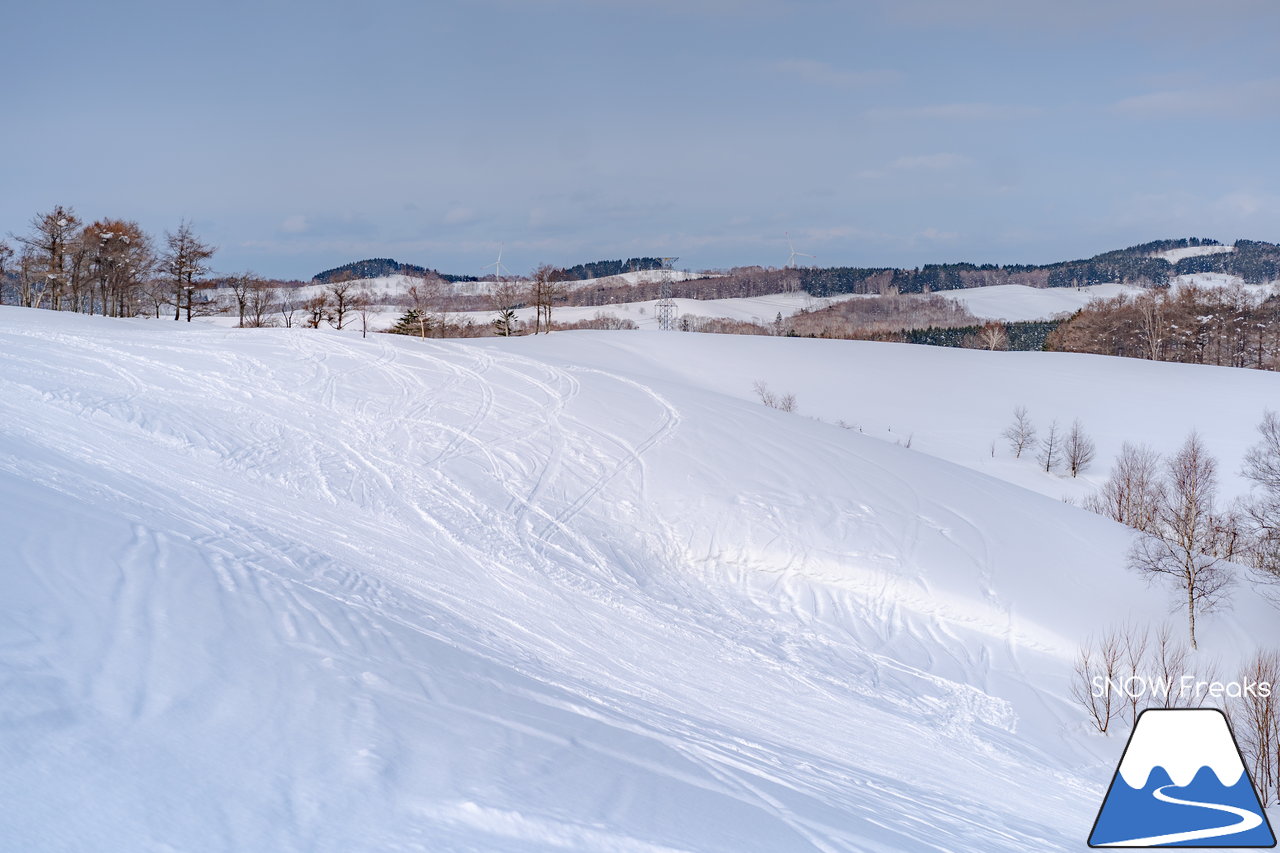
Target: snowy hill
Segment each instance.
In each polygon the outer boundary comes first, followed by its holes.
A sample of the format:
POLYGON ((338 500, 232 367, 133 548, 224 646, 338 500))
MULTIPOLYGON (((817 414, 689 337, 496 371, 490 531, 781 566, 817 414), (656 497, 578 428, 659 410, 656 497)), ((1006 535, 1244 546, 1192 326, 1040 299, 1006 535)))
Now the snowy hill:
POLYGON ((1118 284, 1105 284, 1076 288, 1035 288, 1022 285, 999 285, 958 290, 939 291, 938 295, 958 302, 980 319, 1013 322, 1045 320, 1071 313, 1098 299, 1109 299, 1119 295, 1141 292, 1139 288, 1118 284))
MULTIPOLYGON (((1080 849, 1123 744, 1088 735, 1066 693, 1071 654, 1087 633, 1125 618, 1162 621, 1168 602, 1122 568, 1126 530, 1055 500, 949 462, 918 423, 921 451, 746 400, 749 376, 799 391, 802 411, 833 416, 839 407, 902 424, 926 411, 870 398, 867 382, 926 390, 949 380, 899 346, 644 333, 578 334, 466 344, 297 330, 222 330, 0 308, 0 535, 8 546, 0 611, 0 796, 0 840, 7 849, 382 850, 1014 851, 1080 849)), ((932 421, 972 409, 983 433, 1036 386, 1057 388, 1071 406, 1105 372, 1100 359, 917 349, 955 356, 972 395, 933 401, 932 421)), ((1242 595, 1237 610, 1204 620, 1211 651, 1241 653, 1274 622, 1274 611, 1242 595)), ((1180 365, 1144 365, 1171 371, 1143 388, 1169 436, 1191 427, 1180 365)))
POLYGON ((1174 264, 1185 258, 1219 254, 1235 251, 1235 247, 1230 245, 1206 245, 1204 246, 1191 246, 1171 249, 1156 253, 1155 256, 1174 264))

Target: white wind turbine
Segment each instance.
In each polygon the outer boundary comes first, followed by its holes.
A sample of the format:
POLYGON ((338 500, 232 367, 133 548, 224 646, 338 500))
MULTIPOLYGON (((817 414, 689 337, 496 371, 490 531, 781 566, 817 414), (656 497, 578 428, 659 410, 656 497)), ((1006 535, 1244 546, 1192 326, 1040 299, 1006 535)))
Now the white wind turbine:
POLYGON ((503 247, 500 243, 498 253, 497 260, 493 263, 484 266, 482 269, 494 268, 494 280, 501 281, 504 271, 510 272, 502 262, 502 257, 503 247))
POLYGON ((796 265, 796 257, 806 257, 812 259, 816 259, 814 255, 797 251, 787 231, 786 235, 790 252, 786 268, 794 268, 796 265))

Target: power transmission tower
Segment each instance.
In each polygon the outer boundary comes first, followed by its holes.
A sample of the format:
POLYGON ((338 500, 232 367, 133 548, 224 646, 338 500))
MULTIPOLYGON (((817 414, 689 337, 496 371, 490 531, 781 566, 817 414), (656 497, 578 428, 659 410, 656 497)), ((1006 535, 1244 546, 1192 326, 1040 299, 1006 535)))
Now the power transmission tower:
POLYGON ((672 266, 678 257, 663 257, 662 261, 660 289, 660 298, 655 307, 659 331, 671 331, 674 327, 674 322, 678 308, 671 297, 671 277, 672 266))

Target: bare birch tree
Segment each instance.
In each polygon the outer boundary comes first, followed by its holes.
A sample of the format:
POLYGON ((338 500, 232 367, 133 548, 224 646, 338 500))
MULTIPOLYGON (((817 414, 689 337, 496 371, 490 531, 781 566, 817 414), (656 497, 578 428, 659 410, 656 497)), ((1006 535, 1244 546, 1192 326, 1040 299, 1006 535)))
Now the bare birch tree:
POLYGON ((1020 405, 1014 409, 1014 422, 1004 430, 1003 436, 1007 441, 1016 458, 1020 458, 1022 453, 1035 442, 1036 430, 1028 415, 1027 407, 1020 405))
POLYGON ((1085 508, 1111 518, 1116 521, 1141 531, 1147 530, 1153 522, 1163 486, 1159 475, 1159 455, 1149 447, 1135 445, 1125 442, 1107 480, 1099 491, 1085 500, 1085 508))
POLYGON ((1231 583, 1231 576, 1222 556, 1223 532, 1215 505, 1217 488, 1216 461, 1209 456, 1199 436, 1193 432, 1180 450, 1166 465, 1166 482, 1152 525, 1134 544, 1129 553, 1129 566, 1153 578, 1163 576, 1175 581, 1185 596, 1190 646, 1197 649, 1196 627, 1197 615, 1209 612, 1224 601, 1231 583))
POLYGON ((1272 688, 1263 696, 1262 691, 1244 692, 1231 710, 1232 723, 1255 786, 1264 807, 1280 802, 1280 654, 1274 651, 1259 651, 1247 667, 1241 679, 1242 683, 1269 684, 1272 688))
POLYGON ((1243 514, 1249 538, 1249 550, 1252 563, 1269 580, 1280 583, 1280 416, 1268 410, 1258 428, 1262 439, 1246 453, 1242 474, 1254 483, 1252 492, 1243 503, 1243 514))
POLYGON ((1096 640, 1091 638, 1080 648, 1074 668, 1071 684, 1071 695, 1084 709, 1094 727, 1101 733, 1107 733, 1113 721, 1122 709, 1121 701, 1111 688, 1112 684, 1120 680, 1122 671, 1123 643, 1118 633, 1112 629, 1096 640))

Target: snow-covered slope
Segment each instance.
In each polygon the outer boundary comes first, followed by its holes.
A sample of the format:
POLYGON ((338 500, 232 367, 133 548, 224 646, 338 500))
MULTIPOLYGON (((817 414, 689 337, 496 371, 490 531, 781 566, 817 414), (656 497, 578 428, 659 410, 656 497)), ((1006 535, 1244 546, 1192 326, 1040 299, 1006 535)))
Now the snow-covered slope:
MULTIPOLYGON (((1086 736, 1065 688, 1071 653, 1088 631, 1124 618, 1162 620, 1166 601, 1120 567, 1127 533, 1097 517, 917 451, 807 418, 779 413, 624 347, 651 334, 564 335, 475 346, 297 330, 223 330, 4 309, 0 309, 0 536, 6 547, 0 615, 0 847, 18 850, 955 850, 1010 851, 1080 849, 1122 744, 1086 736)), ((809 350, 810 342, 769 339, 776 363, 806 363, 810 372, 878 370, 881 349, 809 350)), ((1246 650, 1273 616, 1245 599, 1201 629, 1216 649, 1246 650)), ((683 355, 715 377, 735 355, 715 336, 689 336, 683 355)), ((1042 381, 1074 388, 1076 360, 1035 366, 1042 381)), ((1003 355, 966 354, 974 382, 1003 355)), ((1171 387, 1151 404, 1178 413, 1171 387)))
POLYGON ((1171 249, 1156 253, 1155 257, 1162 258, 1170 263, 1174 264, 1185 258, 1225 253, 1234 251, 1234 246, 1228 245, 1209 245, 1207 246, 1194 246, 1171 249))
POLYGON ((1141 289, 1119 284, 1105 284, 1076 288, 1035 288, 1022 285, 998 285, 957 290, 938 291, 938 295, 957 301, 979 318, 1013 322, 1045 320, 1073 312, 1096 299, 1108 299, 1123 294, 1138 293, 1141 289))
MULTIPOLYGON (((753 297, 700 300, 679 298, 672 300, 676 307, 677 316, 694 315, 699 317, 724 318, 764 324, 772 323, 780 313, 785 319, 803 310, 819 310, 839 301, 859 297, 851 294, 825 298, 816 298, 804 292, 790 292, 753 297)), ((639 329, 657 329, 656 309, 657 299, 639 302, 618 303, 596 306, 566 306, 556 308, 553 316, 556 323, 573 323, 590 319, 602 314, 634 322, 639 329)), ((466 312, 458 316, 468 316, 479 324, 493 319, 494 312, 466 312)), ((521 308, 516 313, 521 322, 532 323, 534 308, 521 308)))
POLYGON ((1007 481, 1055 499, 1084 497, 1104 481, 1111 463, 1125 441, 1148 444, 1161 453, 1174 453, 1192 429, 1198 430, 1218 459, 1225 494, 1231 498, 1248 488, 1238 473, 1246 451, 1258 440, 1256 428, 1266 409, 1280 406, 1280 375, 1271 372, 1064 353, 994 352, 871 342, 794 339, 639 331, 619 333, 579 332, 472 344, 569 363, 588 363, 662 381, 678 381, 716 393, 756 401, 755 381, 763 381, 774 392, 796 394, 800 415, 848 426, 852 431, 902 445, 1007 481), (1001 435, 1017 406, 1025 406, 1042 437, 1054 420, 1065 430, 1078 418, 1099 449, 1095 463, 1079 478, 1041 471, 1030 453, 1015 460, 1001 435))

